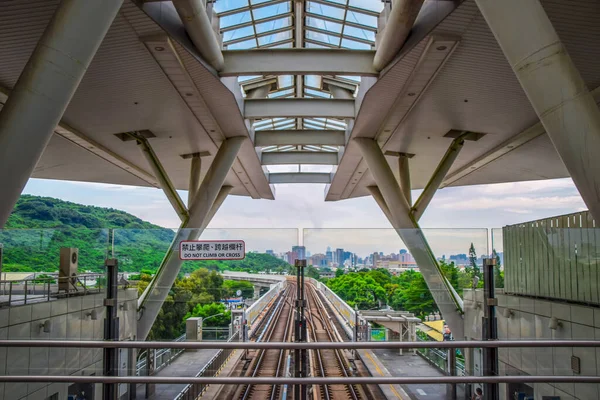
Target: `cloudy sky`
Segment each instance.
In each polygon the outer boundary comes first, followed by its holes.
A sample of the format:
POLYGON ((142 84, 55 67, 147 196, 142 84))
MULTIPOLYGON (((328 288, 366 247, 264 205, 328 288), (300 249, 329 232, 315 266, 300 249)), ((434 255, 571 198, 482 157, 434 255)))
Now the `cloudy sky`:
MULTIPOLYGON (((230 195, 208 227, 213 229, 202 238, 231 237, 247 240, 248 249, 286 251, 301 240, 312 253, 324 252, 327 246, 350 249, 360 255, 365 255, 373 251, 398 252, 403 246, 387 220, 371 197, 332 202, 324 202, 324 185, 276 185, 276 201, 260 200, 230 195)), ((491 229, 511 224, 584 210, 585 205, 570 179, 552 180, 440 189, 420 221, 436 255, 466 252, 472 241, 480 254, 487 253, 491 236, 495 239, 494 247, 501 249, 500 231, 491 229)), ((31 179, 23 193, 54 197, 82 204, 116 208, 133 214, 145 220, 164 227, 175 228, 180 222, 161 190, 124 186, 31 179)), ((413 191, 414 200, 421 191, 413 191)), ((181 191, 182 198, 187 199, 187 193, 181 191)))

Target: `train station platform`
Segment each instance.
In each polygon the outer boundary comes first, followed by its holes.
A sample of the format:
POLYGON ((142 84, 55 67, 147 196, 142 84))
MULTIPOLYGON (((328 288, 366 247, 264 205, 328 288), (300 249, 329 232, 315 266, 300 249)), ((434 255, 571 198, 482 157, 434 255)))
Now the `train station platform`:
MULTIPOLYGON (((379 349, 369 352, 374 356, 371 362, 377 364, 381 370, 386 371, 392 376, 400 377, 405 376, 419 377, 434 376, 445 376, 440 371, 421 356, 407 353, 403 355, 399 355, 397 350, 387 349, 379 349)), ((444 384, 415 384, 413 385, 392 385, 396 387, 400 386, 401 390, 395 389, 398 393, 395 397, 391 397, 386 393, 387 398, 397 398, 411 400, 443 400, 447 399, 447 386, 444 384)), ((460 386, 458 389, 458 398, 462 398, 460 386)))
MULTIPOLYGON (((184 352, 169 364, 153 375, 159 377, 194 377, 201 371, 212 357, 216 354, 218 350, 207 349, 203 349, 192 352, 184 352)), ((186 384, 157 384, 153 394, 147 397, 145 395, 145 389, 143 385, 138 386, 136 397, 137 400, 173 400, 185 388, 186 384)))

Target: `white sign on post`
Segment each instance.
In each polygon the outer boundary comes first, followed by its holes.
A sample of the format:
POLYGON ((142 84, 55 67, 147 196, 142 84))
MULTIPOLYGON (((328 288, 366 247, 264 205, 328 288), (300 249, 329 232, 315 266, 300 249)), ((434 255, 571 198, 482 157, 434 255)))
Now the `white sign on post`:
POLYGON ((204 240, 198 240, 194 241, 184 241, 180 242, 179 257, 182 260, 241 260, 245 258, 245 242, 241 240, 224 240, 220 241, 204 240))

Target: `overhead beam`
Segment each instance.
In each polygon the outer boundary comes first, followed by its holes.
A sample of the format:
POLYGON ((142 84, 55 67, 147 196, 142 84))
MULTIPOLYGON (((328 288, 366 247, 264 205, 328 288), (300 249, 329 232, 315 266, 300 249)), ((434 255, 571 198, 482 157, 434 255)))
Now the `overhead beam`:
POLYGON ((331 183, 331 173, 269 173, 269 184, 280 184, 303 183, 316 183, 327 184, 331 183))
POLYGON ((259 131, 255 132, 255 146, 259 147, 268 146, 293 145, 320 145, 345 146, 345 132, 340 130, 268 130, 266 131, 259 131))
POLYGON ((223 51, 224 67, 219 71, 220 76, 265 75, 344 75, 367 76, 377 76, 378 72, 373 66, 374 51, 368 50, 320 49, 293 48, 289 49, 269 49, 235 50, 223 51))
POLYGON ((290 151, 288 152, 263 152, 261 156, 261 161, 262 165, 273 165, 296 164, 334 165, 338 164, 338 152, 322 152, 300 151, 290 151))
MULTIPOLYGON (((545 134, 546 130, 540 121, 534 125, 530 127, 490 150, 486 153, 465 165, 446 177, 439 188, 443 188, 451 185, 474 172, 492 163, 508 153, 512 152, 534 139, 545 134)), ((600 86, 591 92, 596 103, 600 103, 600 86)))
POLYGON ((286 98, 284 99, 246 99, 244 103, 244 117, 248 119, 273 118, 280 117, 313 117, 336 118, 355 118, 355 107, 353 99, 333 99, 297 98, 286 98))

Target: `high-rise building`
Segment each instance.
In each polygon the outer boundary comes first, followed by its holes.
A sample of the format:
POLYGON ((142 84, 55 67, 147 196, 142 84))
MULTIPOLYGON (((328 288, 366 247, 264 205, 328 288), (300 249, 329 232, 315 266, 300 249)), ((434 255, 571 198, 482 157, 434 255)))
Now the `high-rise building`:
POLYGON ((335 258, 334 262, 338 264, 338 266, 339 266, 343 265, 344 259, 344 249, 342 248, 337 248, 335 254, 335 258))
POLYGON ((286 260, 289 264, 294 265, 296 260, 299 260, 297 252, 293 251, 290 251, 286 253, 286 260))
POLYGON ((305 246, 293 246, 292 248, 292 252, 295 252, 297 255, 297 259, 302 260, 306 260, 306 251, 305 246))
POLYGON ((409 252, 405 249, 400 249, 399 254, 405 254, 409 252))
POLYGON ((272 250, 266 250, 266 254, 273 256, 274 256, 274 251, 272 250))
POLYGON ((310 264, 311 265, 318 267, 326 267, 327 265, 327 258, 325 254, 318 253, 313 255, 309 258, 310 264))
POLYGON ((333 262, 333 254, 330 248, 331 247, 327 247, 326 258, 327 266, 331 265, 333 262))

